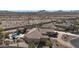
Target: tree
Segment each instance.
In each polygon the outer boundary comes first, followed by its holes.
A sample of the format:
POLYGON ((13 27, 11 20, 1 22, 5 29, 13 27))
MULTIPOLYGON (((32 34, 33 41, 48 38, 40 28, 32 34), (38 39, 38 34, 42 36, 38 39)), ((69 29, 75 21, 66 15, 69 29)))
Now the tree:
POLYGON ((44 44, 46 43, 44 39, 41 39, 39 42, 38 46, 37 47, 37 48, 41 48, 46 45, 44 44))
POLYGON ((0 28, 0 38, 1 40, 4 36, 3 32, 3 28, 0 28))
POLYGON ((3 28, 0 27, 0 45, 2 45, 4 41, 3 38, 6 38, 4 37, 3 28))
POLYGON ((52 48, 52 43, 50 39, 50 38, 46 40, 46 45, 50 47, 48 48, 52 48))
POLYGON ((29 42, 28 47, 29 48, 35 48, 35 46, 34 42, 30 41, 32 42, 29 42))
POLYGON ((77 31, 78 33, 79 25, 79 21, 75 21, 73 26, 74 26, 75 31, 77 31))
POLYGON ((9 32, 5 32, 4 34, 5 38, 9 38, 9 32))

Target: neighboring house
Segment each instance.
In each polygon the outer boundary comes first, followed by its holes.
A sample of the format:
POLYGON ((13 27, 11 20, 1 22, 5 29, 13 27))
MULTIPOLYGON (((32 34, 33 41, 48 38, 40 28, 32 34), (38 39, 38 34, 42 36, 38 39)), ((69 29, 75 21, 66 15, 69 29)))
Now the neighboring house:
POLYGON ((29 32, 25 34, 25 36, 27 39, 26 40, 28 41, 32 41, 37 42, 41 40, 39 39, 44 39, 49 37, 47 36, 43 36, 40 28, 33 28, 33 29, 29 31, 29 32))

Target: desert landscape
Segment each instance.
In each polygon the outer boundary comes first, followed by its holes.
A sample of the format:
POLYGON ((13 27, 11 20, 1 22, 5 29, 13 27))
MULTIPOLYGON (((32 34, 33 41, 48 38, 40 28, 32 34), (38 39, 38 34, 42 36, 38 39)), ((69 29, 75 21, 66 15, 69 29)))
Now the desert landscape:
POLYGON ((52 11, 41 10, 37 11, 24 12, 8 11, 0 11, 0 47, 3 48, 79 48, 79 10, 67 11, 57 10, 59 11, 52 11))

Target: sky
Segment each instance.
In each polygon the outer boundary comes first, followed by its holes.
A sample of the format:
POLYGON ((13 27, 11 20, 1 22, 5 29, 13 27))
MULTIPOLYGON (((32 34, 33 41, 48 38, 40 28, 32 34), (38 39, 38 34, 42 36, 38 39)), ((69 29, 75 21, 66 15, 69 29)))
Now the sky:
POLYGON ((0 10, 79 10, 79 0, 0 0, 0 10))

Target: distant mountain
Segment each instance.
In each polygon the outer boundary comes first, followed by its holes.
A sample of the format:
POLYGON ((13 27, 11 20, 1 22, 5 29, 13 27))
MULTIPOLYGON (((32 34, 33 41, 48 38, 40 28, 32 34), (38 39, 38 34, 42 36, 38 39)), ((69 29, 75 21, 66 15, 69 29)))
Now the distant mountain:
POLYGON ((32 14, 43 15, 43 14, 47 15, 51 14, 50 15, 52 14, 53 15, 59 15, 63 14, 61 15, 65 14, 64 15, 68 14, 72 15, 79 14, 79 10, 77 10, 65 11, 60 10, 51 12, 49 11, 44 10, 34 11, 8 11, 2 10, 4 11, 0 11, 0 15, 3 14, 8 14, 6 15, 11 14, 9 15, 14 14, 32 14))
POLYGON ((0 11, 0 13, 15 13, 12 11, 0 11))

